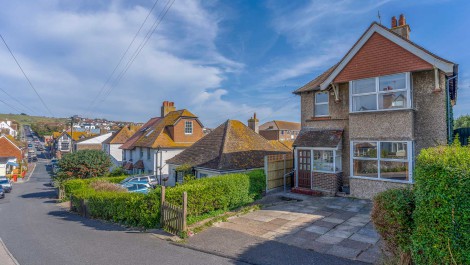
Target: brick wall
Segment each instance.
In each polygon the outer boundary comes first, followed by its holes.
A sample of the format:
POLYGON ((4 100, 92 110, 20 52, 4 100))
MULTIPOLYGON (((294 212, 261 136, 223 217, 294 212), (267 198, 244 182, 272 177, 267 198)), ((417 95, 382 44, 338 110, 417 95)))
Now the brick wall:
POLYGON ((277 130, 261 130, 260 129, 259 134, 268 140, 279 140, 279 131, 277 130))
POLYGON ((433 69, 433 66, 425 61, 396 44, 381 35, 375 32, 369 39, 349 62, 339 75, 334 80, 335 83, 347 82, 353 80, 405 72, 433 69))
POLYGON ((342 173, 327 173, 313 172, 313 188, 330 194, 331 195, 333 195, 338 191, 342 184, 342 173))
POLYGON ((185 119, 183 118, 176 124, 171 128, 171 132, 170 133, 172 136, 174 141, 177 142, 195 142, 201 138, 203 137, 203 131, 201 125, 194 119, 185 119), (185 121, 192 121, 193 125, 193 133, 191 134, 185 134, 185 121))

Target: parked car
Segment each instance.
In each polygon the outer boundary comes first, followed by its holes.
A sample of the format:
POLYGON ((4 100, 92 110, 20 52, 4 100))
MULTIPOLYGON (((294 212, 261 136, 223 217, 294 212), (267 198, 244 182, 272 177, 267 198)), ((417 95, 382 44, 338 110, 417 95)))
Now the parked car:
POLYGON ((157 183, 157 179, 152 175, 148 175, 150 176, 132 176, 128 177, 122 181, 121 182, 120 184, 130 183, 130 182, 134 183, 138 183, 149 184, 153 185, 157 183))
POLYGON ((6 178, 0 178, 0 185, 3 189, 5 193, 7 193, 11 192, 12 188, 12 184, 10 180, 6 178))
POLYGON ((122 185, 122 186, 128 190, 128 192, 132 192, 139 193, 147 194, 152 188, 151 188, 150 184, 146 183, 137 183, 129 182, 122 185))
POLYGON ((0 187, 0 197, 1 199, 5 197, 5 193, 3 188, 2 187, 1 185, 0 187))

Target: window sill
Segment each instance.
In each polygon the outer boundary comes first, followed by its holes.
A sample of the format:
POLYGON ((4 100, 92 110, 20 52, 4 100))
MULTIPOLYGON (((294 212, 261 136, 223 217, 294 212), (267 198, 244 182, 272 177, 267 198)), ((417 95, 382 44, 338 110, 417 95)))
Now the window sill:
POLYGON ((306 121, 324 121, 333 119, 330 117, 332 116, 322 116, 318 117, 312 117, 306 121))
POLYGON ((373 114, 378 113, 378 114, 382 113, 391 112, 409 112, 415 110, 412 108, 396 108, 398 109, 393 109, 375 110, 365 111, 349 112, 349 115, 353 115, 368 114, 373 114))
POLYGON ((350 176, 351 179, 360 179, 376 181, 390 182, 394 183, 407 184, 413 184, 415 183, 410 181, 392 180, 393 179, 376 178, 365 177, 357 176, 350 176))

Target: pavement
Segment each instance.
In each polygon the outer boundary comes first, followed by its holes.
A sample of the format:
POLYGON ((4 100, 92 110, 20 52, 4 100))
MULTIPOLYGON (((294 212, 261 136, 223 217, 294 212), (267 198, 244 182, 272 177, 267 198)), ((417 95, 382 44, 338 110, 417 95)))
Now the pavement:
POLYGON ((15 258, 14 258, 6 247, 0 237, 0 264, 5 265, 18 265, 18 263, 15 258))
POLYGON ((213 264, 247 264, 239 261, 224 257, 177 246, 169 242, 158 239, 150 233, 143 233, 112 224, 96 220, 87 219, 65 211, 58 206, 54 198, 56 194, 54 189, 48 185, 50 179, 45 167, 45 161, 39 161, 29 181, 19 184, 15 184, 12 192, 7 194, 5 199, 0 199, 0 237, 5 245, 0 246, 0 265, 8 264, 12 262, 7 251, 22 265, 46 265, 110 264, 114 265, 141 264, 198 264, 202 265, 213 264))
POLYGON ((304 195, 280 193, 268 196, 264 199, 266 206, 261 210, 249 213, 241 216, 229 218, 227 222, 222 222, 188 239, 185 245, 191 248, 218 254, 222 256, 233 257, 241 257, 247 260, 256 260, 256 264, 271 264, 285 256, 287 252, 296 253, 295 258, 303 257, 308 260, 323 261, 317 264, 348 264, 377 263, 381 256, 379 236, 374 229, 370 220, 371 201, 337 197, 313 197, 304 195), (270 259, 264 260, 265 257, 254 258, 258 252, 267 253, 272 252, 270 259), (336 259, 336 263, 331 263, 332 255, 336 259), (274 249, 284 249, 278 253, 274 249), (289 197, 287 202, 285 197, 289 197))

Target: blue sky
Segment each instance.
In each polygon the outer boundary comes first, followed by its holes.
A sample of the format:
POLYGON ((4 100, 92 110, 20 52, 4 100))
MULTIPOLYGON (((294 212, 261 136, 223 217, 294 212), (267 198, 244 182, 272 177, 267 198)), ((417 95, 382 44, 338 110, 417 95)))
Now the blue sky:
MULTIPOLYGON (((216 1, 176 0, 163 21, 120 81, 116 85, 106 86, 104 91, 112 91, 105 97, 100 91, 153 5, 154 0, 124 1, 104 1, 92 0, 84 1, 3 1, 0 13, 0 31, 40 94, 55 116, 85 115, 110 119, 142 122, 159 115, 161 102, 165 100, 174 101, 177 108, 187 108, 196 114, 206 126, 213 127, 230 118, 245 121, 256 111, 261 122, 276 119, 300 121, 300 98, 290 93, 312 79, 338 61, 371 23, 378 20, 376 12, 380 11, 382 23, 389 28, 391 16, 404 13, 411 28, 411 40, 447 59, 459 64, 460 69, 458 102, 454 110, 455 116, 470 113, 470 71, 470 33, 470 1, 389 1, 365 0, 319 1, 315 0, 283 1, 252 1, 248 0, 216 1)), ((27 83, 5 47, 0 44, 0 88, 22 101, 27 107, 15 103, 17 109, 31 114, 49 115, 27 83)), ((167 2, 160 0, 131 48, 135 50, 167 2)), ((0 113, 17 112, 0 102, 0 113)), ((8 96, 0 91, 1 100, 10 100, 8 96)), ((123 62, 130 61, 128 53, 123 62)))

